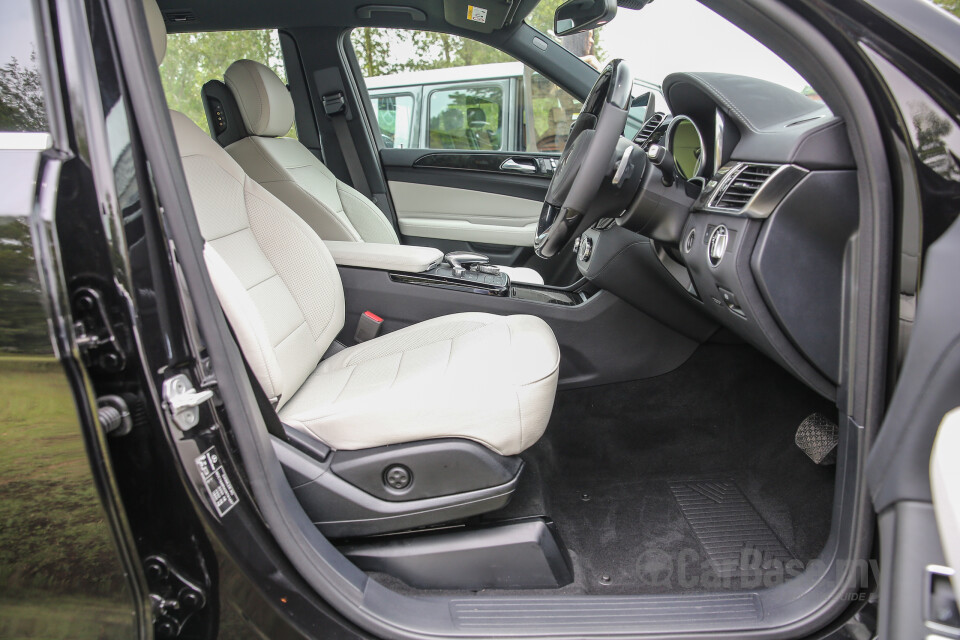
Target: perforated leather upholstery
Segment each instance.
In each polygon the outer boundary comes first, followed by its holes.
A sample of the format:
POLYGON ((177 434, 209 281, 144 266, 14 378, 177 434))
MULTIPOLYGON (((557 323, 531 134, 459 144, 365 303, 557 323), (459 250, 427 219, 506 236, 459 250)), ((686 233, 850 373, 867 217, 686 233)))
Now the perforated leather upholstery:
MULTIPOLYGON (((247 360, 268 396, 279 397, 278 412, 287 423, 312 433, 336 449, 357 449, 432 438, 462 437, 472 439, 508 456, 518 453, 538 440, 550 418, 558 377, 559 349, 550 328, 536 317, 465 313, 436 318, 346 349, 320 362, 344 323, 343 291, 337 268, 325 244, 303 219, 250 177, 225 151, 183 114, 171 111, 171 117, 200 230, 206 242, 204 254, 211 280, 247 360)), ((151 32, 164 32, 151 23, 151 32)))
POLYGON ((279 397, 278 409, 282 419, 317 436, 335 449, 357 449, 431 438, 462 437, 480 442, 507 456, 518 453, 540 438, 550 417, 558 378, 559 350, 551 329, 541 320, 531 316, 501 316, 477 313, 456 314, 433 319, 343 350, 321 363, 321 359, 344 324, 343 291, 335 263, 323 242, 301 218, 248 176, 230 156, 183 114, 170 112, 200 229, 207 243, 204 254, 212 282, 245 355, 268 396, 279 397))
POLYGON ((482 313, 461 313, 429 320, 347 349, 323 361, 299 392, 279 413, 284 421, 314 433, 342 449, 356 449, 438 437, 461 437, 475 440, 506 456, 521 452, 541 438, 551 414, 558 373, 559 351, 551 331, 541 319, 530 316, 499 316, 482 313))
MULTIPOLYGON (((294 115, 292 99, 286 87, 273 71, 261 63, 249 60, 238 60, 225 71, 224 78, 239 106, 248 136, 228 146, 227 151, 250 176, 285 203, 299 215, 325 240, 399 244, 399 239, 395 231, 379 209, 365 196, 340 180, 304 146, 299 141, 289 138, 280 138, 292 127, 294 115)), ((523 267, 500 267, 516 282, 543 284, 543 279, 535 270, 523 267)))

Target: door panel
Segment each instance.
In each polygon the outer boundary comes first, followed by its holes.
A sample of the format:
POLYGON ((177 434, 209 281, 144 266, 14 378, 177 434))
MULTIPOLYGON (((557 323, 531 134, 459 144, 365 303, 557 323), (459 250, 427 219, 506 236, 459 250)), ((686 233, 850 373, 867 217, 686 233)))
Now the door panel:
MULTIPOLYGON (((940 425, 934 445, 930 468, 931 487, 936 518, 945 557, 954 576, 959 575, 960 565, 960 467, 956 463, 960 458, 960 407, 947 414, 940 425)), ((955 576, 952 580, 956 598, 960 602, 960 581, 955 576)))
MULTIPOLYGON (((0 205, 0 381, 4 395, 0 411, 0 637, 33 638, 75 637, 130 638, 135 636, 132 597, 97 490, 70 385, 51 343, 42 280, 35 259, 43 225, 35 199, 38 171, 43 171, 39 150, 27 150, 37 140, 50 139, 46 134, 4 132, 0 139, 0 169, 8 188, 0 205)), ((49 170, 40 181, 47 193, 38 200, 55 201, 56 170, 49 170)))
POLYGON ((516 252, 516 248, 532 248, 538 218, 553 170, 553 156, 517 153, 445 152, 410 149, 382 149, 381 157, 402 235, 477 245, 498 245, 500 249, 494 248, 495 253, 520 256, 527 252, 516 252))
MULTIPOLYGON (((944 415, 960 404, 960 300, 956 277, 960 270, 960 222, 954 222, 948 231, 928 249, 912 336, 893 397, 868 462, 867 473, 874 505, 880 515, 882 581, 881 586, 880 637, 922 637, 935 631, 944 636, 944 621, 954 620, 951 609, 956 603, 944 601, 943 589, 936 590, 935 568, 943 563, 943 551, 951 548, 947 540, 940 540, 933 514, 951 506, 938 503, 948 495, 955 506, 955 485, 945 494, 931 494, 931 454, 938 429, 950 428, 949 424, 940 427, 944 415), (923 598, 917 597, 917 589, 923 589, 923 598)), ((953 622, 953 631, 943 637, 960 637, 960 624, 953 622)), ((957 465, 955 456, 947 464, 957 465)))
POLYGON ((508 195, 450 187, 387 180, 394 201, 401 231, 404 235, 514 246, 532 246, 542 203, 508 195))

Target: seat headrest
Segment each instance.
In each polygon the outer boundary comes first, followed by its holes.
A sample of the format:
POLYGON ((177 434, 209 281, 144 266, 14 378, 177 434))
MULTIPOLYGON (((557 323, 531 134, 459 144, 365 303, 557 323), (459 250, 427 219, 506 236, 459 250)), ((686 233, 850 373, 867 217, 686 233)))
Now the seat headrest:
POLYGON ((158 66, 162 63, 167 49, 167 35, 163 17, 156 0, 143 0, 143 4, 155 59, 158 66))
POLYGON ((291 95, 282 80, 268 67, 258 62, 244 59, 232 63, 224 74, 224 79, 237 101, 246 130, 250 135, 276 137, 286 134, 291 128, 294 118, 294 107, 291 95))

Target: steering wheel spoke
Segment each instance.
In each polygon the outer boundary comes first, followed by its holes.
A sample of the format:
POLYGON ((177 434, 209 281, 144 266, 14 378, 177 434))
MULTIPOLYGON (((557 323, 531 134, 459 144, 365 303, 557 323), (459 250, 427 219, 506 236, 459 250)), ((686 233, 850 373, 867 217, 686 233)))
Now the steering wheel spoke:
POLYGON ((584 109, 571 131, 557 169, 550 184, 538 224, 534 247, 538 256, 546 259, 556 255, 581 223, 596 198, 605 177, 609 173, 626 120, 632 84, 632 76, 625 62, 619 59, 611 62, 605 67, 584 103, 584 109))

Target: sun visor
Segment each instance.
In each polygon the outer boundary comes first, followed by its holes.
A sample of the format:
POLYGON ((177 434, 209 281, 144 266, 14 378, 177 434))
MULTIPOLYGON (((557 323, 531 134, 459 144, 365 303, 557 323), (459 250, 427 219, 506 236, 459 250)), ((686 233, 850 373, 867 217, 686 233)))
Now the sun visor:
POLYGON ((490 33, 503 27, 514 12, 516 3, 512 0, 444 0, 444 13, 445 19, 450 25, 483 33, 490 33))

